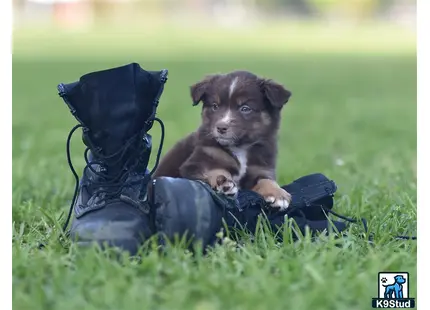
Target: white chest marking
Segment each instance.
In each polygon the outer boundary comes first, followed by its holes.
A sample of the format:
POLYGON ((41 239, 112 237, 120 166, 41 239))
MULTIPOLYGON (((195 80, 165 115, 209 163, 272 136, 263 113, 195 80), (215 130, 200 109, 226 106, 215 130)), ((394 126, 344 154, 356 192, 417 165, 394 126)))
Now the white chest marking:
POLYGON ((232 152, 239 162, 239 174, 232 177, 235 182, 238 182, 243 178, 246 173, 247 169, 247 148, 230 147, 230 151, 232 152))

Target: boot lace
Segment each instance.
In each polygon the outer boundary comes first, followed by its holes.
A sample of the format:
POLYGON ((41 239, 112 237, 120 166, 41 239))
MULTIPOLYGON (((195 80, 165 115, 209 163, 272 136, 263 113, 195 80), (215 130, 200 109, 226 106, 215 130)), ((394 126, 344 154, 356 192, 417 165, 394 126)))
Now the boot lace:
MULTIPOLYGON (((137 133, 124 143, 120 149, 114 153, 109 155, 104 155, 101 148, 94 147, 89 140, 89 145, 84 152, 84 156, 86 164, 82 172, 86 176, 89 170, 95 175, 97 180, 91 180, 90 185, 92 197, 98 197, 101 201, 111 199, 120 195, 124 188, 133 186, 142 183, 141 179, 135 181, 127 182, 128 176, 141 164, 140 159, 147 150, 144 146, 144 141, 141 133, 137 133), (121 163, 125 156, 131 152, 137 156, 129 156, 116 174, 112 175, 106 173, 106 168, 115 166, 121 163), (88 155, 90 149, 93 156, 93 160, 89 160, 88 155), (97 165, 101 169, 95 170, 93 165, 97 165)), ((75 179, 75 187, 73 197, 69 209, 67 217, 62 229, 66 232, 77 198, 79 190, 79 177, 73 165, 71 158, 70 145, 73 134, 81 127, 84 131, 88 130, 82 124, 78 124, 71 129, 67 138, 66 147, 67 161, 70 169, 75 179)), ((146 173, 143 181, 150 179, 158 166, 163 146, 165 133, 165 128, 163 122, 158 118, 154 116, 153 120, 159 123, 161 130, 161 135, 159 147, 157 152, 155 165, 148 175, 146 173)))
MULTIPOLYGON (((357 223, 362 222, 365 233, 368 233, 368 227, 366 219, 362 218, 357 219, 341 215, 331 209, 321 205, 320 206, 325 212, 351 223, 357 223)), ((395 238, 393 239, 402 240, 417 240, 417 236, 410 236, 398 235, 393 237, 395 238)), ((369 241, 373 241, 373 236, 371 233, 369 236, 369 241)))

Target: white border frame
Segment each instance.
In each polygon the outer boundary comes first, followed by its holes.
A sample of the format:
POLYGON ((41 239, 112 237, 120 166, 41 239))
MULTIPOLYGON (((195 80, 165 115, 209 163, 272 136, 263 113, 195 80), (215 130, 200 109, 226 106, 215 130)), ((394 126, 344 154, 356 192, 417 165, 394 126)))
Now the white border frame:
MULTIPOLYGON (((430 29, 430 21, 428 17, 430 10, 430 0, 417 0, 417 51, 418 63, 417 70, 418 80, 417 91, 418 105, 417 130, 418 154, 417 163, 418 193, 417 191, 418 203, 417 209, 418 217, 417 231, 418 239, 418 264, 417 293, 416 297, 421 309, 430 309, 430 305, 425 285, 430 274, 429 269, 426 246, 424 244, 426 236, 430 234, 430 225, 425 223, 429 218, 428 213, 430 206, 430 197, 426 193, 430 178, 430 172, 428 168, 430 157, 429 137, 424 134, 430 122, 425 118, 430 115, 429 110, 430 99, 429 94, 429 84, 430 78, 428 69, 429 65, 430 49, 428 43, 428 35, 424 29, 430 29)), ((1 153, 0 169, 4 181, 0 187, 3 204, 2 206, 5 210, 9 205, 12 209, 12 188, 11 184, 12 170, 12 39, 12 1, 0 1, 0 11, 6 12, 1 21, 0 34, 1 46, 0 51, 1 97, 1 109, 0 118, 2 141, 6 151, 1 153)), ((0 264, 2 269, 1 286, 0 292, 2 296, 3 306, 7 309, 12 309, 12 274, 8 267, 12 265, 12 254, 11 241, 12 223, 11 218, 0 216, 2 223, 0 224, 3 249, 2 260, 7 260, 0 264)), ((7 211, 11 214, 11 209, 7 211)))
POLYGON ((1 98, 0 103, 1 110, 0 114, 1 134, 1 139, 4 148, 0 159, 0 168, 2 179, 0 190, 0 197, 2 197, 2 202, 3 216, 0 216, 1 221, 0 226, 1 230, 0 235, 3 250, 1 266, 1 299, 3 304, 2 308, 8 309, 12 309, 12 273, 8 266, 12 267, 12 247, 11 242, 12 238, 12 223, 11 218, 5 216, 5 213, 12 214, 12 185, 11 181, 12 175, 12 1, 0 1, 0 11, 4 13, 0 26, 0 69, 1 79, 0 83, 1 87, 0 94, 1 98))

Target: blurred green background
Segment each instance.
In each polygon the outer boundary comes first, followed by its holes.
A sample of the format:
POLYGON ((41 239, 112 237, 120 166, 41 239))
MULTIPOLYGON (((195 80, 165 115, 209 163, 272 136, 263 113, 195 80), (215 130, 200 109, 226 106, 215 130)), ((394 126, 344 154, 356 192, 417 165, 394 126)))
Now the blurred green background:
MULTIPOLYGON (((416 69, 415 2, 379 0, 319 0, 151 1, 39 1, 14 1, 13 84, 13 253, 14 306, 18 309, 75 309, 82 306, 87 309, 226 309, 284 309, 293 303, 296 309, 367 309, 376 292, 377 271, 409 271, 413 280, 416 274, 416 245, 408 243, 402 247, 389 240, 393 234, 414 233, 416 225, 416 69), (75 81, 85 73, 125 64, 136 61, 147 70, 169 69, 169 77, 157 114, 166 124, 166 141, 163 153, 179 139, 197 127, 201 109, 191 106, 188 87, 209 73, 244 69, 281 82, 294 94, 284 110, 279 141, 278 173, 279 183, 286 183, 307 173, 320 172, 335 180, 339 188, 335 208, 342 213, 366 217, 375 236, 375 248, 356 240, 349 248, 338 249, 334 246, 308 245, 303 248, 292 245, 265 249, 265 260, 258 260, 259 255, 226 254, 219 248, 212 257, 195 265, 183 257, 149 258, 137 266, 127 265, 121 268, 95 252, 81 260, 71 252, 63 252, 54 247, 41 252, 34 249, 40 240, 55 244, 59 226, 53 220, 66 211, 75 186, 64 155, 67 133, 76 122, 56 92, 57 83, 75 81), (271 277, 273 264, 278 268, 277 276, 271 277), (168 276, 157 274, 161 270, 169 270, 168 276), (232 296, 229 288, 237 288, 237 293, 232 296), (323 286, 319 279, 327 279, 323 286), (84 289, 90 283, 91 290, 84 289)), ((72 142, 74 164, 79 170, 83 168, 82 144, 78 136, 72 142)), ((156 150, 159 140, 159 128, 151 129, 156 150)), ((415 294, 417 288, 411 283, 411 295, 415 294)), ((250 245, 248 254, 258 250, 250 245)))

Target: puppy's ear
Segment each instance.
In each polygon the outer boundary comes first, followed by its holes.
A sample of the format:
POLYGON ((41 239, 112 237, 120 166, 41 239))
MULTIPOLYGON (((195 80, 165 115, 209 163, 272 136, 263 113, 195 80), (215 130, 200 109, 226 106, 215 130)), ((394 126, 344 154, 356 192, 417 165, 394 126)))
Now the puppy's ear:
POLYGON ((277 108, 282 108, 289 100, 291 96, 292 95, 290 91, 286 89, 280 84, 272 80, 268 79, 262 79, 260 83, 263 93, 272 106, 276 107, 277 108))
POLYGON ((196 83, 190 87, 191 96, 193 101, 193 106, 194 106, 198 105, 201 100, 203 100, 205 94, 208 87, 215 77, 215 75, 209 75, 211 76, 207 76, 202 80, 196 83))

